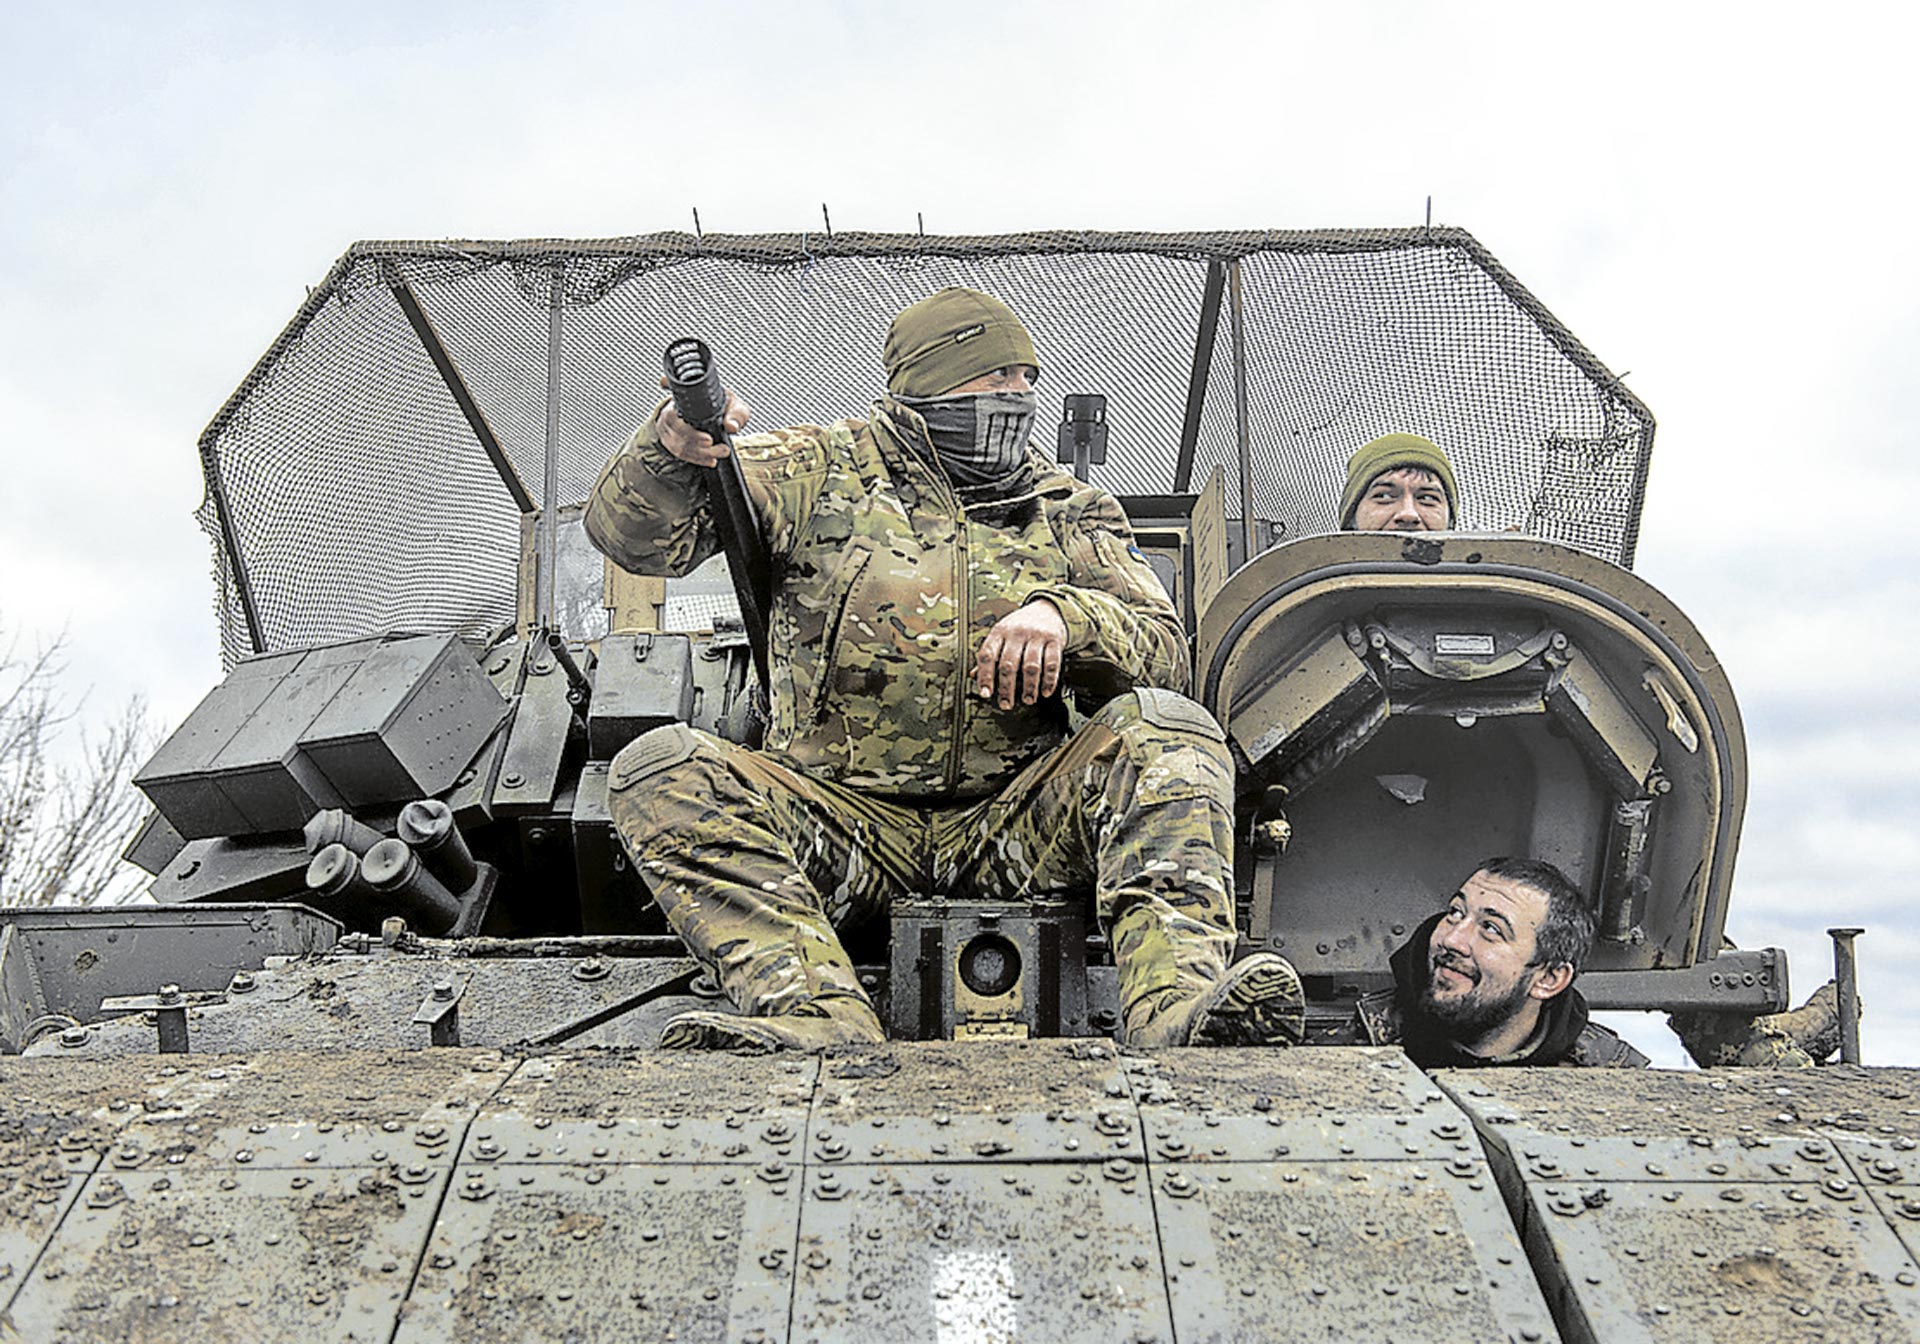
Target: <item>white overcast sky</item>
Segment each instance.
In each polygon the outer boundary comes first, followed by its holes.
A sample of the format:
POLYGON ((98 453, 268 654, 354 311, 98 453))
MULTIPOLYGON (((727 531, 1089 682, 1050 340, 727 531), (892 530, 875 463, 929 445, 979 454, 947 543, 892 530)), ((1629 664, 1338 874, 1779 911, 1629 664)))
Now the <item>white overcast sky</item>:
POLYGON ((67 632, 73 675, 99 713, 141 690, 171 726, 219 679, 208 548, 190 515, 201 499, 196 436, 336 256, 358 238, 605 236, 690 226, 740 233, 814 228, 825 201, 838 228, 967 233, 1063 228, 1166 230, 1409 225, 1424 218, 1469 229, 1651 407, 1659 424, 1637 569, 1692 616, 1727 665, 1745 718, 1753 777, 1729 930, 1741 944, 1788 947, 1801 993, 1829 975, 1828 923, 1861 923, 1868 1060, 1920 1065, 1920 987, 1905 972, 1920 951, 1920 712, 1911 693, 1920 602, 1912 536, 1920 321, 1912 5, 1644 4, 914 4, 166 3, 6 0, 0 22, 0 625, 31 640, 67 632))

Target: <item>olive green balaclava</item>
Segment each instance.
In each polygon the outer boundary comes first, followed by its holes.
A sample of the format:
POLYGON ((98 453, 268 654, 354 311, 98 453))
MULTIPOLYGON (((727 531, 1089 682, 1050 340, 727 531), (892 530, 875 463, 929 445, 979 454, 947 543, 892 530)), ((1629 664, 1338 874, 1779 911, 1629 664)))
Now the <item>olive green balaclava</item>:
POLYGON ((1356 450, 1348 463, 1346 483, 1340 501, 1339 517, 1341 530, 1352 530, 1357 507, 1372 482, 1382 473, 1405 467, 1417 467, 1433 473, 1441 481, 1448 504, 1450 528, 1459 520, 1458 496, 1452 466, 1444 450, 1427 438, 1408 433, 1391 433, 1375 439, 1356 450))
POLYGON ((891 323, 882 351, 888 390, 895 395, 925 398, 939 396, 982 374, 1011 365, 1039 366, 1029 332, 1009 307, 996 298, 968 288, 945 288, 901 311, 891 323))

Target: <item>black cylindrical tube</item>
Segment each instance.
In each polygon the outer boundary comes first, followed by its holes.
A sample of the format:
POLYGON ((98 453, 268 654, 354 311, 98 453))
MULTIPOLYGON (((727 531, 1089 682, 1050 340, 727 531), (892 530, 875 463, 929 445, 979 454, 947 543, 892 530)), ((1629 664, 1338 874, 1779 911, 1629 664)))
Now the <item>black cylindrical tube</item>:
POLYGON ((455 893, 467 891, 478 878, 477 865, 448 805, 441 800, 427 799, 408 804, 401 812, 397 826, 397 837, 415 851, 430 872, 455 893))
POLYGON ((400 839, 384 839, 370 850, 361 865, 362 875, 377 894, 401 909, 413 924, 431 936, 439 936, 451 929, 459 916, 460 905, 442 883, 425 869, 417 855, 400 839))
POLYGON ((342 808, 317 811, 309 820, 304 829, 307 852, 317 854, 331 844, 342 844, 355 855, 363 856, 384 837, 379 832, 359 821, 342 808))
POLYGON ((664 361, 676 410, 688 424, 717 438, 723 433, 726 398, 711 351, 705 342, 695 338, 682 338, 671 343, 665 352, 664 361))
POLYGON ((378 898, 362 877, 362 860, 344 844, 336 842, 323 847, 311 860, 305 873, 305 886, 325 911, 351 928, 369 928, 377 926, 379 915, 377 908, 378 898))
POLYGON ((324 846, 311 860, 306 871, 305 884, 308 890, 323 898, 337 899, 356 891, 364 894, 368 889, 361 879, 359 858, 342 843, 335 842, 324 846))
POLYGON ((573 704, 585 704, 590 700, 592 685, 568 650, 565 636, 559 630, 548 630, 546 640, 547 646, 567 677, 573 694, 573 704))

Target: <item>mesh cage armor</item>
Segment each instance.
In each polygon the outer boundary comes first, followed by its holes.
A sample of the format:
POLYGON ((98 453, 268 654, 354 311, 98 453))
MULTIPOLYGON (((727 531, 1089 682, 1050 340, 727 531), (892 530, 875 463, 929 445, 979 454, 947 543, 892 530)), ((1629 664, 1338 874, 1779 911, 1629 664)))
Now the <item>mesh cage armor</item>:
MULTIPOLYGON (((1464 230, 1420 229, 1167 234, 1047 233, 978 237, 860 234, 660 235, 596 241, 361 242, 337 262, 202 435, 207 494, 197 517, 213 542, 224 660, 399 628, 484 636, 514 620, 523 517, 542 506, 551 452, 558 508, 574 519, 601 465, 659 399, 660 353, 673 338, 702 336, 762 428, 862 415, 884 386, 879 351, 893 314, 944 285, 970 285, 1004 298, 1031 329, 1044 367, 1036 443, 1048 443, 1060 393, 1104 392, 1109 400, 1109 452, 1091 478, 1114 494, 1184 492, 1224 470, 1231 516, 1249 507, 1281 539, 1332 530, 1348 455, 1387 431, 1417 432, 1445 446, 1457 468, 1463 530, 1524 530, 1630 566, 1655 425, 1648 411, 1464 230), (1197 428, 1180 471, 1190 394, 1197 397, 1197 428), (1240 405, 1252 470, 1241 481, 1240 405), (1236 287, 1243 343, 1232 339, 1236 287)), ((559 563, 563 612, 591 612, 598 604, 597 571, 570 537, 559 563)))

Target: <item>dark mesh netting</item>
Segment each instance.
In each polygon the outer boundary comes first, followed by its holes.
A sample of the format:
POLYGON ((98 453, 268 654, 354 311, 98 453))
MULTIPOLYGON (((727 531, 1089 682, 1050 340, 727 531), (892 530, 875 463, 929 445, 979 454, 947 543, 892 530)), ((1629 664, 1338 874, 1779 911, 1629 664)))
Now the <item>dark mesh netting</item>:
POLYGON ((658 400, 661 351, 671 338, 701 335, 762 428, 862 414, 883 384, 878 352, 893 314, 944 284, 968 284, 1000 295, 1030 324, 1042 360, 1040 444, 1051 447, 1063 392, 1107 395, 1110 450, 1091 478, 1117 494, 1197 491, 1219 469, 1232 516, 1249 506, 1259 543, 1333 529, 1346 458, 1360 443, 1396 429, 1430 436, 1454 456, 1465 529, 1520 529, 1630 564, 1654 429, 1647 411, 1466 233, 1452 229, 1174 235, 1046 234, 964 239, 857 234, 695 238, 681 233, 595 242, 360 243, 336 264, 200 440, 209 493, 198 517, 214 542, 225 659, 399 628, 483 634, 515 620, 524 541, 545 502, 550 464, 559 532, 555 610, 572 633, 599 601, 594 558, 578 534, 577 510, 605 459, 658 400))

